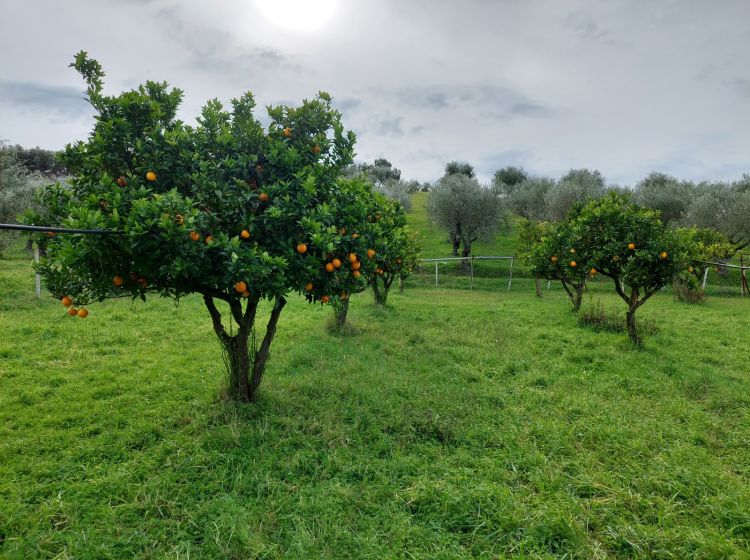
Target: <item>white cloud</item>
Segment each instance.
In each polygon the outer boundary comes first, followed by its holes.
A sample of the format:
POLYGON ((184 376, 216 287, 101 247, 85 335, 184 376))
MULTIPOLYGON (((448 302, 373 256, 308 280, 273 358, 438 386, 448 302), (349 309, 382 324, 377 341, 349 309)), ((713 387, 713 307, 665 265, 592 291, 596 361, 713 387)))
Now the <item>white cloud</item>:
POLYGON ((0 136, 22 144, 56 148, 87 135, 86 112, 75 103, 82 84, 67 66, 76 50, 84 49, 104 64, 109 92, 132 87, 147 79, 165 80, 186 92, 181 118, 192 119, 207 98, 228 99, 250 89, 261 106, 313 96, 319 90, 330 91, 344 115, 344 122, 358 133, 358 158, 388 157, 406 176, 428 181, 439 176, 446 161, 459 158, 473 163, 484 180, 503 164, 522 165, 533 173, 559 175, 573 167, 597 167, 611 181, 631 184, 655 168, 690 179, 731 178, 750 168, 746 149, 750 142, 750 72, 743 57, 750 47, 750 2, 724 0, 719 10, 714 4, 692 0, 535 1, 527 2, 397 0, 341 2, 339 12, 318 31, 302 33, 272 23, 257 10, 254 0, 190 3, 173 0, 78 0, 67 2, 41 1, 9 4, 0 23, 0 77, 0 136))

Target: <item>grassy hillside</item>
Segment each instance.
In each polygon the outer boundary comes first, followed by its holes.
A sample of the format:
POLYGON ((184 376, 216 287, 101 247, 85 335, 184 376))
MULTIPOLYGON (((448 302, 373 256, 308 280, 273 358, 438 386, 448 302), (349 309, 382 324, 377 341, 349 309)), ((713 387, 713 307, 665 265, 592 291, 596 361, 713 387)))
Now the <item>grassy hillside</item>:
POLYGON ((324 325, 331 311, 293 299, 283 317, 258 403, 241 407, 219 397, 224 374, 218 346, 199 298, 187 298, 177 307, 166 301, 112 302, 94 306, 88 319, 67 319, 59 302, 34 299, 29 261, 17 258, 0 266, 0 498, 0 557, 6 559, 69 558, 270 558, 426 558, 747 558, 750 544, 750 356, 747 351, 750 301, 716 298, 701 306, 678 305, 667 295, 654 297, 641 312, 661 327, 641 351, 633 351, 622 336, 578 328, 559 290, 538 301, 525 291, 489 292, 421 288, 394 295, 391 309, 374 310, 368 293, 353 298, 351 314, 360 335, 342 339, 328 334, 324 325))

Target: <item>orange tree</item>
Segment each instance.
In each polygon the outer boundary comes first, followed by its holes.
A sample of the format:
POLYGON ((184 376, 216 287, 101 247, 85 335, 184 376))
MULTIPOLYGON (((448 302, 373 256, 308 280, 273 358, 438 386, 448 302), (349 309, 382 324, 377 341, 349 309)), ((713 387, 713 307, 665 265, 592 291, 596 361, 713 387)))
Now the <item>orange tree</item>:
MULTIPOLYGON (((211 318, 213 327, 228 358, 230 392, 241 400, 251 400, 259 387, 281 312, 290 293, 299 292, 310 302, 326 302, 335 294, 350 293, 366 287, 365 277, 328 270, 334 256, 363 251, 353 238, 340 235, 341 227, 349 227, 336 212, 338 201, 363 186, 338 180, 342 169, 352 161, 354 134, 345 131, 328 95, 323 93, 297 107, 268 107, 270 123, 266 129, 253 115, 254 99, 248 92, 234 101, 228 111, 216 100, 208 101, 193 127, 175 119, 183 92, 154 81, 112 97, 103 94, 103 72, 99 63, 80 52, 73 64, 88 85, 87 96, 96 112, 94 129, 86 141, 67 146, 62 159, 72 175, 70 186, 50 185, 43 195, 43 214, 55 225, 79 228, 115 230, 121 234, 88 236, 61 234, 49 239, 47 256, 38 268, 50 292, 76 308, 114 297, 146 298, 153 295, 178 299, 189 294, 200 294, 211 318), (258 347, 255 342, 256 315, 262 299, 271 302, 270 317, 258 347), (236 322, 236 331, 226 326, 236 322)), ((41 219, 30 215, 29 222, 41 219)))
POLYGON ((376 305, 385 305, 393 282, 397 277, 403 280, 410 275, 416 265, 419 255, 420 247, 416 236, 406 225, 406 218, 403 208, 398 202, 388 199, 381 199, 378 210, 368 217, 373 226, 370 246, 367 252, 367 258, 374 262, 374 268, 369 277, 369 283, 372 287, 376 305))
POLYGON ((528 258, 534 277, 560 281, 569 298, 572 310, 576 313, 580 308, 587 279, 591 275, 596 274, 596 270, 590 265, 590 253, 584 249, 579 233, 570 221, 565 221, 544 225, 544 230, 535 230, 540 232, 540 239, 532 248, 528 258))
POLYGON ((627 196, 612 193, 603 198, 575 208, 568 219, 578 238, 580 254, 585 255, 589 266, 613 280, 616 292, 628 306, 626 320, 629 337, 637 345, 641 345, 642 339, 638 333, 635 316, 638 309, 652 296, 671 281, 676 274, 687 266, 688 253, 684 244, 673 230, 667 229, 661 221, 658 212, 632 204, 627 196))
POLYGON ((702 280, 707 269, 711 266, 708 262, 721 262, 730 259, 736 252, 735 246, 731 242, 724 234, 710 228, 702 228, 692 227, 688 228, 677 228, 676 233, 682 241, 688 252, 689 263, 675 276, 673 284, 676 300, 691 303, 697 303, 705 300, 705 295, 702 285, 702 280))
POLYGON ((361 176, 350 179, 340 177, 339 182, 341 187, 336 197, 336 204, 331 208, 336 226, 334 242, 329 244, 326 248, 324 267, 331 280, 324 302, 330 304, 333 311, 336 330, 342 332, 346 324, 351 295, 366 290, 367 280, 375 270, 377 264, 367 256, 379 231, 372 222, 372 216, 378 212, 385 199, 382 195, 374 191, 371 183, 361 176))

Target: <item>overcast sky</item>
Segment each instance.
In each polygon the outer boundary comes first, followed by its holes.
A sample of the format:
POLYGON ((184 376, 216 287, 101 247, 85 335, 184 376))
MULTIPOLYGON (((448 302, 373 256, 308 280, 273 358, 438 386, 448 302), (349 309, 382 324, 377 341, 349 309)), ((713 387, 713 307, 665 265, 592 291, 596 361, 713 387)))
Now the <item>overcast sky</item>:
POLYGON ((605 1, 377 0, 214 0, 207 2, 168 0, 0 0, 0 137, 13 143, 55 149, 86 136, 92 125, 91 111, 83 98, 81 80, 68 64, 81 48, 100 61, 107 73, 106 92, 115 93, 149 79, 164 80, 186 91, 180 116, 191 123, 205 100, 215 97, 226 101, 249 89, 256 95, 261 113, 266 103, 296 103, 322 89, 329 92, 342 112, 345 125, 357 133, 357 160, 387 157, 409 178, 435 180, 448 160, 470 161, 486 181, 498 167, 519 164, 532 173, 558 176, 573 167, 598 168, 611 183, 632 184, 654 169, 688 179, 733 179, 750 169, 750 1, 632 0, 605 1), (283 10, 293 6, 314 12, 284 18, 283 10))

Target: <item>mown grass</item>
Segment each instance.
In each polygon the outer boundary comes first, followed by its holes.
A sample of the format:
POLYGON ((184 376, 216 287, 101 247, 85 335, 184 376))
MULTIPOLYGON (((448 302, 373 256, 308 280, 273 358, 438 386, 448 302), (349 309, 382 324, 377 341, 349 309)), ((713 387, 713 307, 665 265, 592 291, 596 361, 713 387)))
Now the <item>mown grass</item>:
MULTIPOLYGON (((373 307, 368 293, 353 298, 350 315, 360 334, 345 338, 329 335, 324 325, 331 311, 293 300, 283 316, 258 403, 238 406, 219 397, 224 377, 218 344, 198 298, 187 298, 177 307, 167 301, 111 302, 92 307, 89 319, 68 319, 58 302, 36 300, 27 260, 0 261, 0 538, 0 557, 11 559, 57 558, 430 558, 747 558, 750 547, 750 356, 747 344, 750 301, 714 297, 700 307, 674 303, 670 294, 656 296, 640 313, 660 327, 639 352, 631 349, 624 336, 579 328, 560 290, 551 290, 539 301, 528 290, 495 291, 410 288, 383 311, 373 307)), ((619 304, 602 290, 592 292, 608 306, 619 304)))

